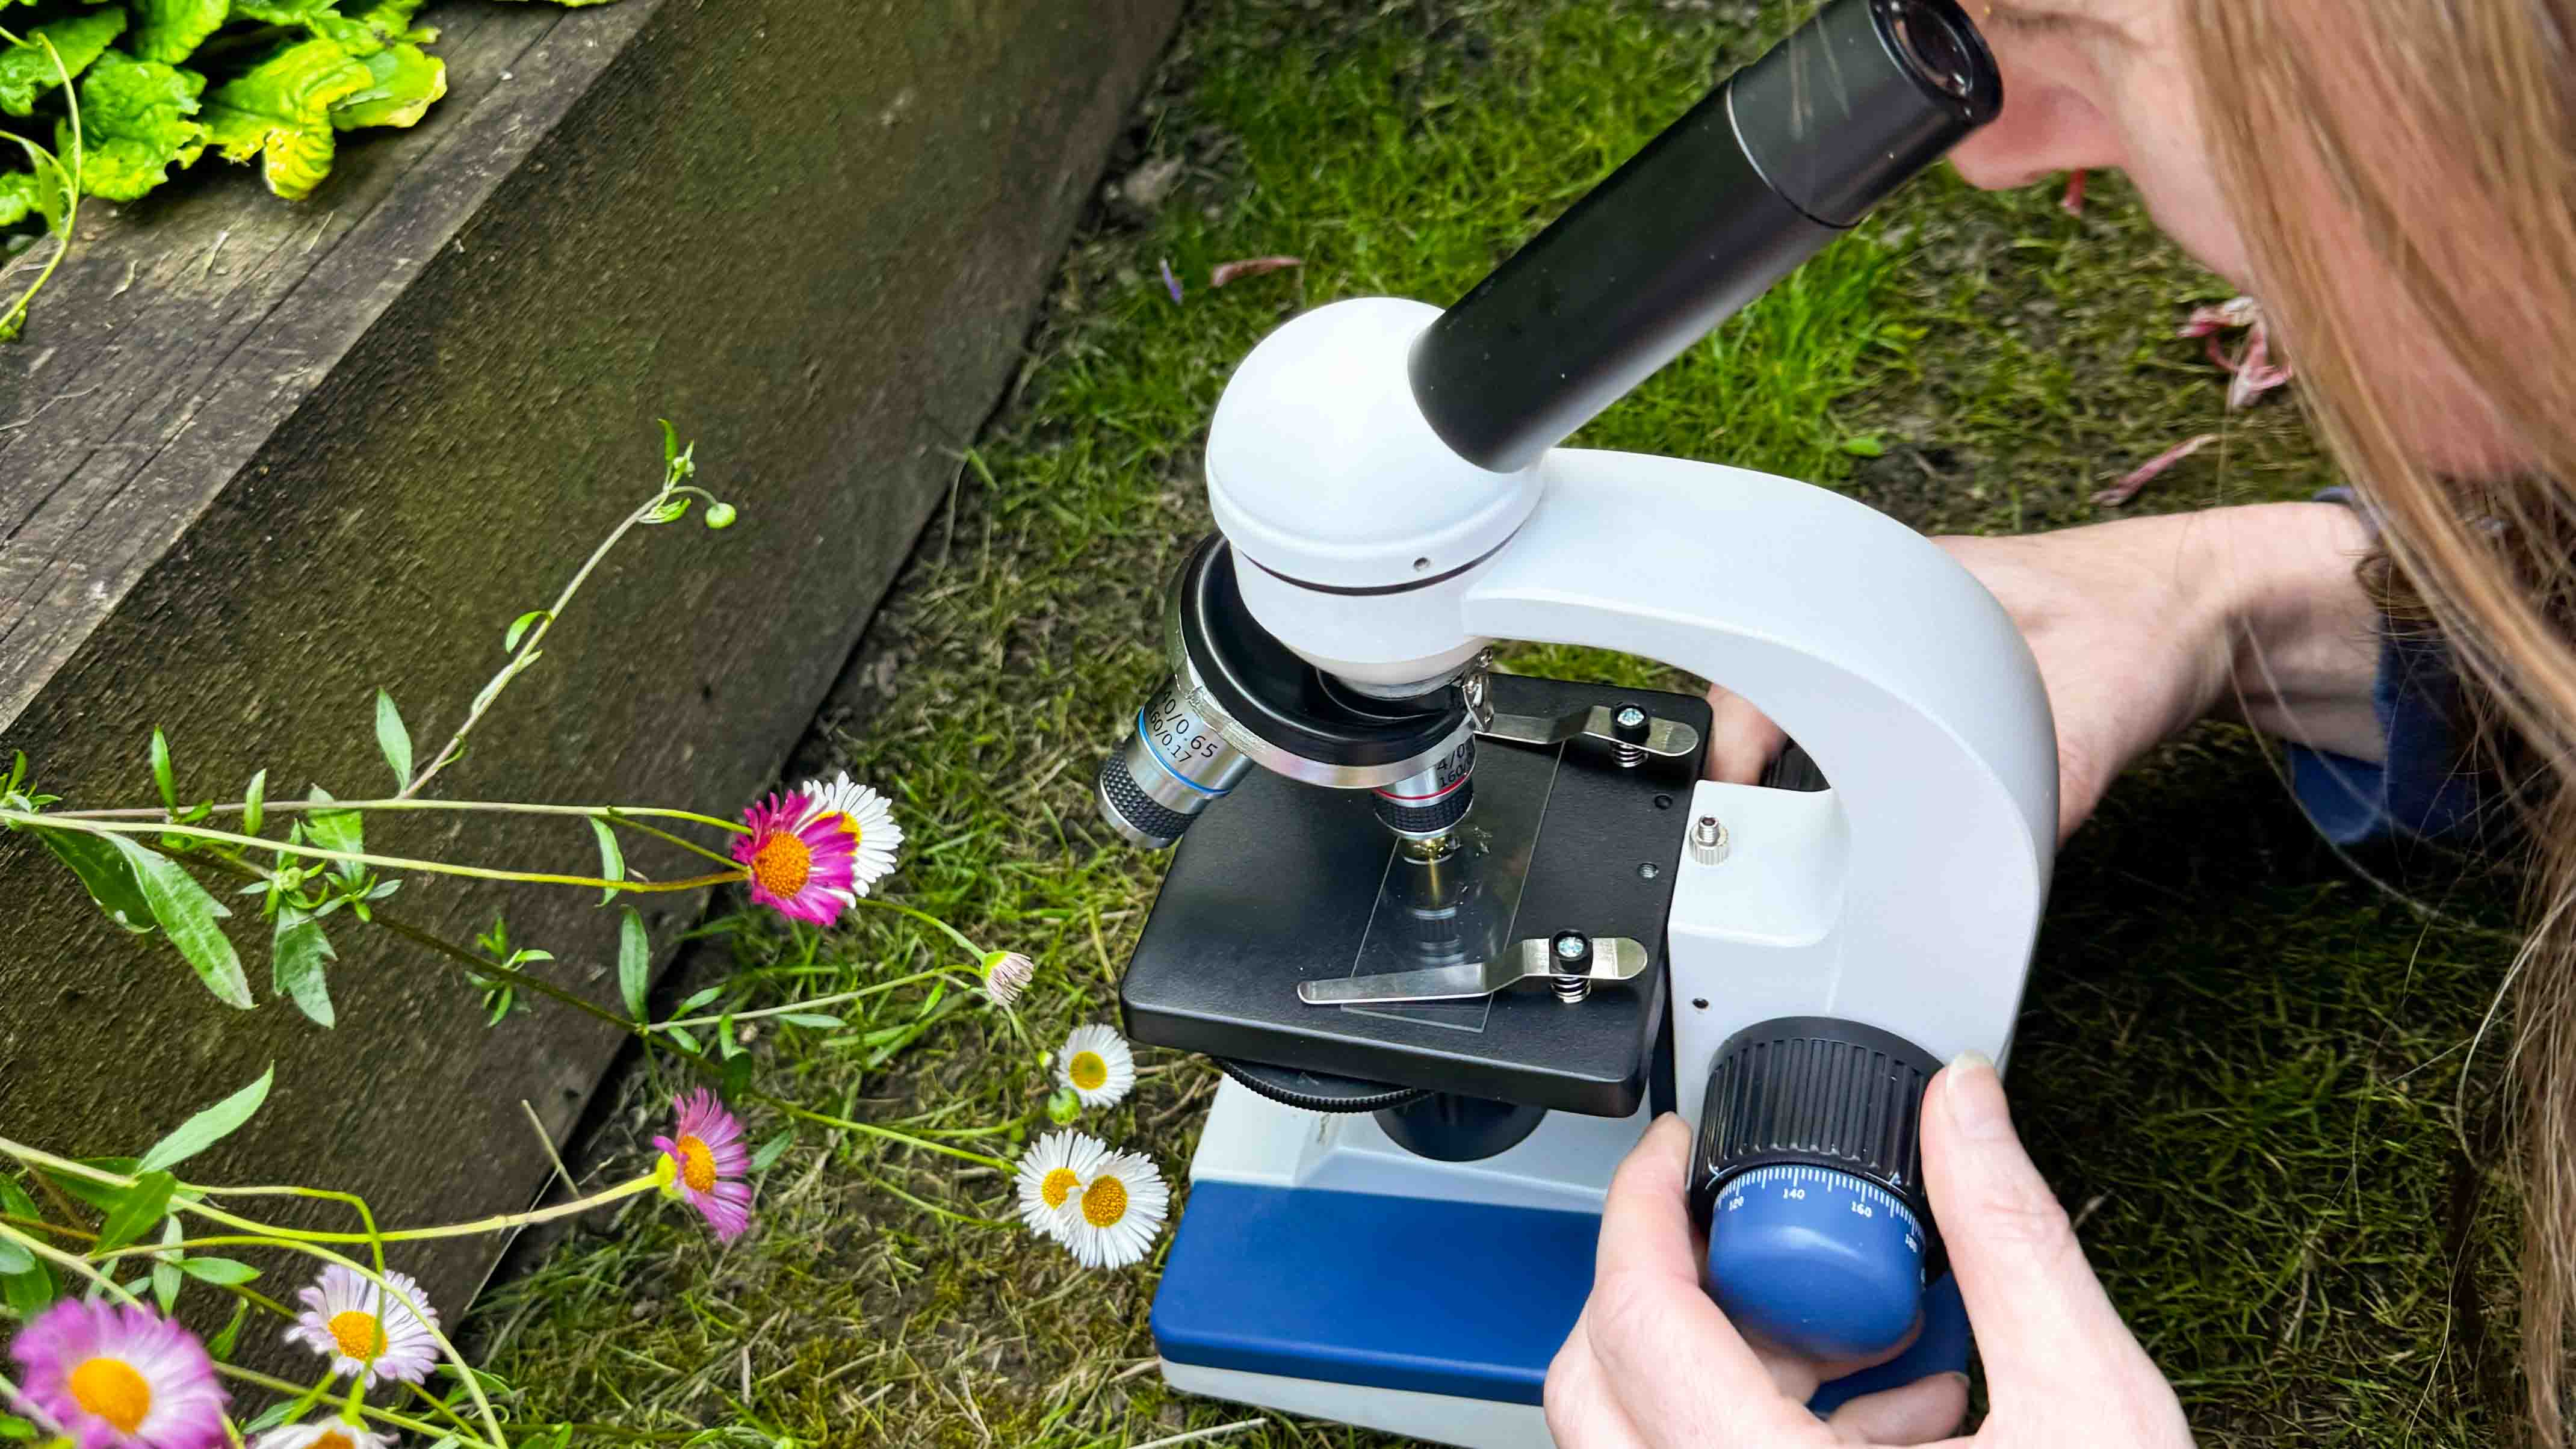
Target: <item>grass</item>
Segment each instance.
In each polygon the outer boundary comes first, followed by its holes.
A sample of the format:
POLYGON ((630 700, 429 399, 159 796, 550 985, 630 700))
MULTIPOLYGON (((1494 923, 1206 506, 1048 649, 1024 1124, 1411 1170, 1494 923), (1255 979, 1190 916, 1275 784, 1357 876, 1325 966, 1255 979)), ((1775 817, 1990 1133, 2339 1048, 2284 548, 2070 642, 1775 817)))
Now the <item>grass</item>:
MULTIPOLYGON (((868 999, 838 1029, 781 1028, 757 1044, 762 1085, 840 1115, 938 1130, 1002 1155, 1042 1121, 1048 1082, 1031 1046, 1115 1013, 1115 977, 1150 897, 1157 863, 1117 846, 1090 817, 1088 773, 1155 672, 1152 625, 1165 575, 1207 523, 1197 466, 1204 425, 1232 363, 1266 330, 1309 304, 1378 291, 1447 300, 1789 21, 1788 11, 1695 0, 1206 0, 1194 8, 1113 169, 1178 158, 1182 176, 1160 203, 1106 208, 1066 256, 1024 374, 870 634, 808 753, 893 790, 911 841, 893 895, 1046 964, 1020 1034, 962 997, 902 989, 868 999), (1209 290, 1211 263, 1283 251, 1305 267, 1209 290), (1176 307, 1157 276, 1165 259, 1190 288, 1176 307)), ((2213 727, 2157 755, 2121 786, 2063 859, 2014 1058, 2019 1120, 2117 1300, 2213 1444, 2482 1443, 2508 1424, 2511 1201, 2490 1167, 2498 1049, 2467 1050, 2503 973, 2510 888, 2495 871, 2440 859, 2374 863, 2440 906, 2430 914, 2376 889, 2314 841, 2255 743, 2213 727)), ((1169 1395, 1151 1372, 1150 1270, 1092 1276, 1008 1226, 1006 1182, 990 1169, 808 1129, 765 1176, 762 1229, 730 1251, 649 1210, 588 1226, 484 1299, 473 1330, 522 1409, 672 1431, 719 1423, 828 1444, 1131 1446, 1226 1425, 1229 1445, 1358 1446, 1392 1441, 1169 1395)), ((2283 400, 2223 415, 2221 380, 2172 324, 2223 289, 2160 243, 2132 194, 2100 177, 2081 216, 2047 192, 1986 196, 1934 176, 1588 429, 1583 442, 1728 461, 1841 486, 1927 530, 2002 532, 2098 519, 2091 492, 2182 436, 2218 430, 2225 440, 2159 480, 2139 508, 2304 496, 2330 476, 2283 400)), ((747 1002, 854 988, 939 961, 940 946, 889 915, 866 914, 830 935, 790 937, 747 917, 715 922, 747 1002)), ((1138 1092, 1090 1128, 1183 1174, 1214 1073, 1202 1063, 1150 1051, 1138 1092)), ((1661 669, 1572 650, 1524 650, 1520 668, 1652 681, 1661 669)), ((636 1153, 660 1084, 639 1081, 599 1150, 636 1153)))

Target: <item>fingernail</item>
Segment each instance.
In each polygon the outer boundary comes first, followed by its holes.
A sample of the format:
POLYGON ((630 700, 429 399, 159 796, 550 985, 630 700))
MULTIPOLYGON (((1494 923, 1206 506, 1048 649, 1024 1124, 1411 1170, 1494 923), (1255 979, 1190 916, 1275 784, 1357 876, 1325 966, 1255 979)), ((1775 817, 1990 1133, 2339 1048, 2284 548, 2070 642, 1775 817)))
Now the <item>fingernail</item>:
POLYGON ((1953 1058, 1943 1078, 1945 1106, 1962 1135, 1974 1139, 1989 1139, 2009 1134, 2009 1116, 1993 1062, 1984 1052, 1969 1048, 1953 1058))

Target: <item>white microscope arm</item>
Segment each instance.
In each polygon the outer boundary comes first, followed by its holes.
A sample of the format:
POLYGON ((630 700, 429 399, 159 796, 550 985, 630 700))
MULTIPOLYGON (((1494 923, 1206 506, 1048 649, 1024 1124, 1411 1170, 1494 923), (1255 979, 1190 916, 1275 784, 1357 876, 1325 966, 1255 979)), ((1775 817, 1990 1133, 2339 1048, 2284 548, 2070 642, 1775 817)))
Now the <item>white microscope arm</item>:
POLYGON ((1671 940, 1677 1079, 1691 1098, 1720 1040, 1741 1026, 1784 1015, 1837 1016, 1899 1033, 1942 1060, 1971 1047, 2000 1057, 2008 1044, 2054 854, 2057 775, 2053 726, 2038 671, 2018 630, 1997 601, 1942 550, 1895 520, 1828 490, 1746 470, 1640 455, 1558 448, 1537 466, 1545 485, 1537 509, 1458 600, 1468 635, 1604 647, 1658 660, 1724 684, 1770 715, 1813 756, 1833 788, 1820 796, 1703 784, 1693 809, 1725 820, 1732 850, 1714 867, 1684 859, 1671 940))

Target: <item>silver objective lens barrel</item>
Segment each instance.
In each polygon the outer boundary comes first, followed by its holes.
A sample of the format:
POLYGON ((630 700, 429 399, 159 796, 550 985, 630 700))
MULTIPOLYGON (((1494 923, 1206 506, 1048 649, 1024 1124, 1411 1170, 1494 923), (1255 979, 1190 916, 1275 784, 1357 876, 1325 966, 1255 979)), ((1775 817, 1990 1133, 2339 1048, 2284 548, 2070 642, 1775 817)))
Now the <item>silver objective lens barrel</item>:
POLYGON ((1206 807, 1230 791, 1252 762, 1226 742, 1211 723, 1188 706, 1178 678, 1172 678, 1138 712, 1126 744, 1104 761, 1095 786, 1104 817, 1125 840, 1150 850, 1172 846, 1206 807))

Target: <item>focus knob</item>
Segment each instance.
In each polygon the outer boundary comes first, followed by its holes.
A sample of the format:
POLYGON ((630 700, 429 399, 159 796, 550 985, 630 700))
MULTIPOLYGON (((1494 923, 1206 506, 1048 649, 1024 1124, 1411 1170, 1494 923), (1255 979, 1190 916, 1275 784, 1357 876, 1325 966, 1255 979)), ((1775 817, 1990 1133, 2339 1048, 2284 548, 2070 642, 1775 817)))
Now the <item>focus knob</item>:
POLYGON ((1915 1323, 1940 1251, 1920 1184, 1919 1124, 1922 1093, 1939 1063, 1911 1043, 1878 1029, 1832 1018, 1783 1018, 1745 1029, 1723 1043, 1713 1064, 1694 1155, 1689 1205, 1708 1230, 1707 1286, 1737 1326, 1787 1349, 1824 1359, 1863 1357, 1892 1348, 1915 1323))

